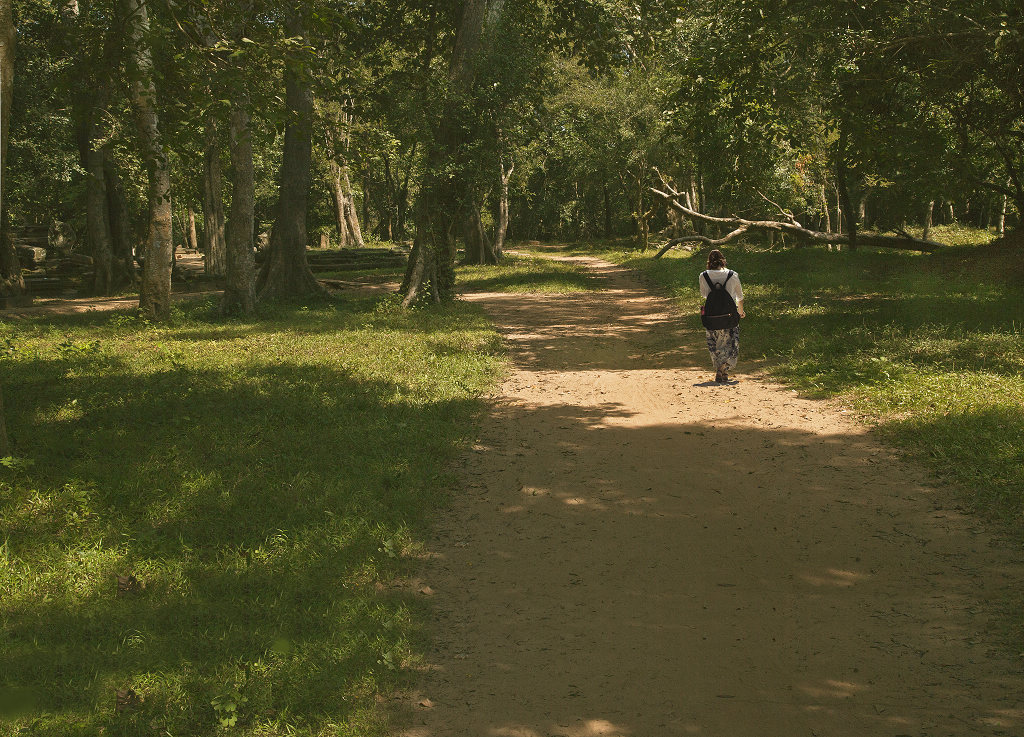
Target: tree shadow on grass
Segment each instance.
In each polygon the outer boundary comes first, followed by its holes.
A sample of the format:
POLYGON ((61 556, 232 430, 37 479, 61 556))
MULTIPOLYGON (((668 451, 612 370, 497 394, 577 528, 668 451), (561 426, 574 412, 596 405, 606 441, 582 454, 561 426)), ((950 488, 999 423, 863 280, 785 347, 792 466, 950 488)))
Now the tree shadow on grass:
POLYGON ((932 462, 939 461, 946 469, 956 469, 951 475, 966 488, 971 500, 982 508, 1009 511, 1019 525, 1024 504, 1024 486, 1019 477, 1020 469, 1024 467, 1024 406, 980 406, 948 412, 920 412, 910 416, 881 422, 878 429, 883 436, 899 438, 915 457, 932 462))
MULTIPOLYGON (((993 489, 978 496, 1002 500, 995 508, 1017 515, 1024 506, 1024 490, 1019 468, 1002 460, 1007 444, 1020 443, 1024 422, 1012 399, 1024 390, 1020 378, 1024 373, 1024 291, 1014 279, 1010 251, 978 248, 945 252, 932 257, 864 252, 829 253, 811 248, 773 253, 739 249, 730 253, 730 265, 740 271, 747 294, 747 319, 742 322, 741 363, 761 355, 769 372, 814 396, 866 395, 881 418, 881 429, 892 440, 970 487, 981 477, 993 489)), ((672 259, 664 262, 634 261, 630 265, 651 275, 662 285, 695 284, 702 265, 696 260, 672 259)), ((695 311, 698 300, 693 291, 686 299, 695 311)))
MULTIPOLYGON (((747 298, 741 349, 745 355, 766 355, 773 364, 791 364, 792 372, 814 377, 817 384, 828 393, 841 393, 864 384, 864 364, 872 357, 885 355, 922 370, 956 367, 1010 376, 1024 372, 1024 352, 1019 348, 1021 327, 1024 323, 1024 290, 1006 280, 1000 270, 985 262, 964 261, 968 254, 960 254, 960 271, 949 273, 949 255, 933 258, 903 254, 860 252, 828 253, 817 248, 772 252, 739 249, 730 255, 730 265, 741 274, 747 298)), ((699 304, 695 286, 703 264, 698 260, 672 259, 665 261, 636 260, 628 265, 654 277, 661 286, 694 284, 687 303, 695 312, 699 304)))
POLYGON ((249 700, 237 708, 244 723, 328 724, 357 719, 377 690, 397 683, 416 637, 408 596, 379 586, 403 574, 410 532, 437 503, 439 477, 480 404, 464 389, 443 400, 396 382, 368 379, 333 364, 250 362, 218 369, 163 365, 144 371, 104 354, 13 362, 4 380, 18 399, 8 410, 19 453, 35 462, 27 476, 0 478, 4 539, 4 664, 0 687, 30 687, 46 717, 34 723, 34 734, 87 734, 214 733, 218 716, 210 701, 236 687, 249 700), (143 700, 122 712, 115 711, 115 691, 132 688, 143 700))

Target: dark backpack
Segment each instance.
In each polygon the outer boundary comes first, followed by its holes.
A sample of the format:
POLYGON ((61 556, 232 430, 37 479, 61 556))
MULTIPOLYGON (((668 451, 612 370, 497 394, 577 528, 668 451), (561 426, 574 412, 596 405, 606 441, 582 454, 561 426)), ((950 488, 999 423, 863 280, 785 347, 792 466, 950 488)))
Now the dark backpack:
POLYGON ((713 282, 706 270, 702 275, 711 289, 701 310, 701 319, 704 326, 709 330, 716 330, 731 329, 739 325, 740 317, 735 301, 726 289, 727 284, 735 272, 729 271, 724 282, 720 284, 713 282))

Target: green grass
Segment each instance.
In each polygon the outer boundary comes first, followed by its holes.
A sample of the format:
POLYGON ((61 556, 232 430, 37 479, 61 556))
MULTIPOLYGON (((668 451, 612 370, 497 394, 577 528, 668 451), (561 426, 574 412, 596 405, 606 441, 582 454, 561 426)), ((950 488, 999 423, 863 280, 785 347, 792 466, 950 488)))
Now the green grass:
MULTIPOLYGON (((988 244, 999 237, 997 231, 974 227, 958 223, 950 225, 941 225, 932 227, 929 234, 929 240, 952 246, 972 246, 988 244)), ((907 232, 917 237, 923 237, 923 227, 910 227, 907 232)))
POLYGON ((396 267, 394 268, 350 270, 324 271, 319 271, 314 274, 319 279, 333 279, 343 281, 358 282, 370 285, 374 284, 401 283, 405 272, 405 267, 396 267))
MULTIPOLYGON (((1024 516, 1024 257, 1017 246, 954 247, 931 256, 897 252, 846 251, 833 254, 817 247, 770 252, 749 246, 725 248, 730 266, 742 274, 748 315, 742 329, 741 362, 816 397, 842 398, 870 420, 885 439, 924 462, 937 473, 960 484, 977 508, 1021 521, 1024 516)), ((600 251, 601 256, 632 267, 675 296, 684 311, 693 314, 696 329, 700 301, 696 288, 698 275, 705 265, 702 256, 674 252, 660 261, 626 251, 600 251)))
POLYGON ((541 257, 506 254, 498 266, 460 266, 457 271, 458 285, 467 291, 476 292, 533 293, 562 294, 600 289, 598 283, 582 266, 573 263, 557 262, 541 257))
MULTIPOLYGON (((472 292, 537 293, 556 294, 589 291, 599 288, 594 280, 584 268, 576 264, 553 262, 548 258, 510 254, 506 254, 499 265, 461 265, 457 267, 457 283, 460 289, 472 292)), ((352 271, 341 271, 317 273, 318 278, 346 281, 359 281, 367 284, 398 283, 402 281, 405 270, 401 268, 352 271)))
POLYGON ((227 732, 240 735, 382 735, 387 728, 377 697, 403 685, 421 652, 423 609, 414 592, 394 586, 414 567, 423 533, 447 493, 446 466, 469 435, 482 395, 502 370, 498 338, 477 308, 463 304, 438 310, 402 312, 385 300, 350 299, 274 308, 256 321, 220 321, 205 302, 177 309, 170 324, 154 325, 121 312, 0 324, 0 352, 8 425, 17 455, 0 472, 0 735, 211 735, 227 732), (131 689, 140 699, 121 712, 115 708, 115 693, 131 689))

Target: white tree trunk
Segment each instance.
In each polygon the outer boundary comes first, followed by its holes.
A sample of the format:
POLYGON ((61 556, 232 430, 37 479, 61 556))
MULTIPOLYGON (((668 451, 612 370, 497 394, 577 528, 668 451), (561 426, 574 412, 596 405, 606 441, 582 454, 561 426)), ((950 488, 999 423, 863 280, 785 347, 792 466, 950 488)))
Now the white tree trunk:
POLYGON ((510 217, 509 186, 511 178, 515 168, 515 162, 511 164, 506 171, 503 161, 501 165, 499 208, 499 217, 493 250, 496 259, 500 260, 503 254, 510 217))
POLYGON ((357 214, 354 195, 347 167, 342 167, 342 183, 344 191, 345 206, 344 209, 344 217, 350 238, 357 248, 366 248, 357 214))
POLYGON ((823 183, 820 190, 821 201, 824 217, 824 232, 829 233, 833 232, 832 229, 831 215, 828 201, 826 195, 825 185, 823 183))
POLYGON ((339 239, 339 248, 347 248, 349 244, 348 231, 348 226, 346 218, 346 200, 342 182, 341 167, 336 161, 331 161, 331 181, 330 181, 335 210, 336 227, 339 239))
POLYGON ((187 215, 186 234, 189 249, 196 251, 199 247, 197 234, 196 217, 195 209, 190 204, 187 208, 187 215))
POLYGON ((142 157, 149 174, 149 222, 147 238, 143 246, 144 262, 140 291, 140 310, 151 318, 166 319, 170 313, 171 277, 173 262, 173 236, 170 169, 159 122, 152 56, 147 40, 150 26, 146 0, 121 0, 125 18, 125 36, 130 100, 135 114, 142 157))

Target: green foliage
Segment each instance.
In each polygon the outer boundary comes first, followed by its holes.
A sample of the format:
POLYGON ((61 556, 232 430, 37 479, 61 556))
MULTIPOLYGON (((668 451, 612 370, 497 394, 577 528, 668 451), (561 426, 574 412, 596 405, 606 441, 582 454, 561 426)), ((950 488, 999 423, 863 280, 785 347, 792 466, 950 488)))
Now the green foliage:
POLYGON ((383 735, 388 732, 375 696, 407 683, 422 641, 416 596, 398 585, 415 565, 427 519, 449 491, 445 465, 465 440, 482 394, 502 371, 498 338, 478 310, 468 305, 408 312, 388 300, 359 299, 278 306, 253 320, 218 320, 210 302, 177 308, 168 324, 155 325, 127 314, 95 314, 64 318, 34 318, 0 327, 0 337, 19 349, 3 359, 8 427, 18 457, 0 463, 0 613, 6 633, 0 648, 0 734, 76 735, 207 734, 383 735))

